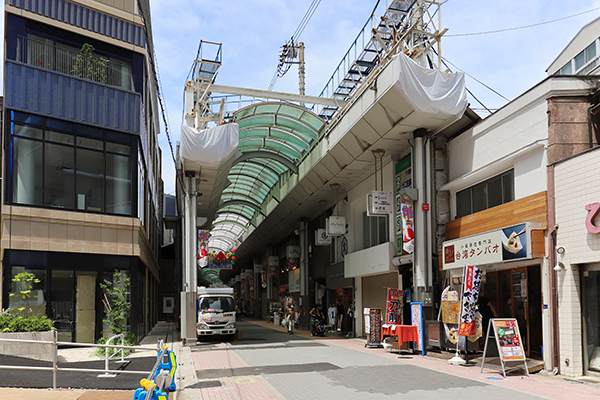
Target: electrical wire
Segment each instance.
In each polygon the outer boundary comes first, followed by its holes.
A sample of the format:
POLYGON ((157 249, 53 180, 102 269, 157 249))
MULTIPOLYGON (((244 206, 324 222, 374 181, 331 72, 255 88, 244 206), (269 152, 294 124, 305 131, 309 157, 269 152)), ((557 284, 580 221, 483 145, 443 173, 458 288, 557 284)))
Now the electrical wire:
MULTIPOLYGON (((317 8, 322 0, 313 0, 301 21, 291 37, 291 43, 293 44, 300 37, 317 8)), ((278 78, 283 76, 289 69, 289 64, 287 69, 283 69, 283 65, 284 61, 280 61, 270 83, 268 89, 269 91, 273 90, 278 78)))
POLYGON ((497 91, 492 88, 479 80, 466 72, 462 70, 455 65, 444 57, 441 58, 444 62, 444 65, 447 61, 450 65, 454 66, 455 69, 465 73, 468 76, 477 82, 502 98, 507 101, 511 100, 501 94, 497 91))
POLYGON ((600 9, 600 7, 596 7, 596 8, 586 11, 556 19, 539 23, 516 27, 497 30, 472 33, 454 34, 447 34, 443 37, 453 37, 470 36, 490 34, 498 33, 529 28, 538 26, 552 23, 571 18, 592 12, 600 9))

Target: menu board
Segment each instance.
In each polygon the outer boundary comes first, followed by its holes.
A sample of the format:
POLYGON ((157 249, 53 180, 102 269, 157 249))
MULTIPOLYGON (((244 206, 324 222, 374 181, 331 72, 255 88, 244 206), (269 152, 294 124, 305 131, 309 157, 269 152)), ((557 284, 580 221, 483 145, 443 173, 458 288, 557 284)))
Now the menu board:
POLYGON ((493 319, 493 323, 494 333, 500 356, 505 361, 526 360, 526 358, 518 326, 516 319, 493 319))
POLYGON ((381 317, 382 309, 375 309, 371 308, 369 311, 369 332, 368 341, 367 345, 374 346, 380 345, 381 341, 382 334, 381 317))

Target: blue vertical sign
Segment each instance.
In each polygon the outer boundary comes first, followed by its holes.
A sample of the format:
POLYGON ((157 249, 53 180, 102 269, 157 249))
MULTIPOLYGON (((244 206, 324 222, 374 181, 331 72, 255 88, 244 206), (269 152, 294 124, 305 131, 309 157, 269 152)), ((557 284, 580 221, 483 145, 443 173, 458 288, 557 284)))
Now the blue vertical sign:
POLYGON ((425 355, 424 334, 424 325, 422 311, 422 302, 411 302, 411 325, 416 326, 418 331, 418 337, 419 339, 417 344, 413 344, 415 350, 420 350, 422 355, 425 355))

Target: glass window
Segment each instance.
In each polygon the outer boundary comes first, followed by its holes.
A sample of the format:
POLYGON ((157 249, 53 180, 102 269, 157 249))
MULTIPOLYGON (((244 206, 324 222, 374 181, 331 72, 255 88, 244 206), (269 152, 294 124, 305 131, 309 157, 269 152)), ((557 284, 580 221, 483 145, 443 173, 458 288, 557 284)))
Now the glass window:
POLYGON ((46 143, 44 147, 45 151, 44 172, 44 205, 58 208, 73 209, 74 203, 74 147, 63 146, 49 143, 46 143))
POLYGON ((83 147, 100 150, 103 150, 103 146, 104 142, 102 140, 98 140, 90 138, 79 136, 77 138, 77 144, 79 147, 83 147))
POLYGON ((586 55, 586 62, 587 62, 593 59, 596 55, 596 46, 595 42, 588 46, 585 51, 586 55))
POLYGON ((457 193, 457 217, 461 217, 472 213, 471 206, 472 202, 471 201, 471 189, 467 189, 457 193))
POLYGON ((43 174, 39 172, 43 170, 43 143, 23 138, 14 138, 13 143, 12 172, 11 170, 12 180, 13 202, 17 204, 36 205, 42 206, 42 200, 43 174))
POLYGON ((106 154, 106 211, 110 213, 130 215, 132 211, 131 200, 131 173, 130 158, 118 155, 106 154))
POLYGON ((34 315, 46 315, 46 298, 45 294, 46 276, 45 270, 14 266, 11 272, 11 286, 9 296, 9 307, 18 314, 23 313, 22 315, 30 313, 34 315))
POLYGON ((201 297, 199 301, 199 307, 202 312, 214 312, 221 313, 234 311, 235 307, 234 302, 232 297, 216 297, 213 296, 209 297, 201 297))
POLYGON ((51 275, 51 283, 50 300, 51 304, 50 315, 54 322, 58 335, 58 340, 70 342, 74 339, 73 333, 75 312, 74 311, 75 287, 74 272, 66 270, 52 270, 51 275))
POLYGON ((106 145, 106 150, 109 152, 117 153, 121 154, 128 155, 132 152, 129 145, 117 144, 118 143, 107 142, 106 145))
POLYGON ((46 140, 49 141, 66 144, 73 145, 74 143, 74 136, 69 134, 62 133, 53 131, 46 131, 46 140))
POLYGON ((19 136, 32 138, 39 139, 43 139, 43 130, 38 128, 31 127, 23 125, 15 124, 14 127, 14 135, 19 136))
POLYGON ((486 182, 481 184, 477 185, 472 188, 473 210, 474 213, 487 209, 486 182))
POLYGON ((77 201, 77 209, 82 210, 98 211, 99 212, 104 211, 104 178, 103 153, 96 151, 78 149, 77 154, 77 171, 76 175, 77 179, 76 185, 77 201))
POLYGON ((585 58, 585 54, 586 53, 582 52, 576 56, 575 59, 575 68, 576 72, 578 70, 585 65, 586 61, 585 58))
POLYGON ((488 208, 494 207, 502 204, 503 202, 502 183, 502 179, 499 175, 499 177, 494 178, 487 183, 488 201, 488 208))
POLYGON ((503 198, 503 204, 514 200, 515 196, 514 195, 514 171, 511 170, 502 176, 503 198))
POLYGON ((559 72, 560 75, 572 75, 572 65, 571 61, 568 62, 562 67, 559 72))
POLYGON ((363 215, 363 240, 364 248, 372 247, 389 241, 389 220, 388 216, 374 216, 368 217, 366 211, 363 215))
POLYGON ((503 204, 514 200, 514 173, 512 170, 503 174, 456 193, 457 218, 463 217, 470 214, 503 204))

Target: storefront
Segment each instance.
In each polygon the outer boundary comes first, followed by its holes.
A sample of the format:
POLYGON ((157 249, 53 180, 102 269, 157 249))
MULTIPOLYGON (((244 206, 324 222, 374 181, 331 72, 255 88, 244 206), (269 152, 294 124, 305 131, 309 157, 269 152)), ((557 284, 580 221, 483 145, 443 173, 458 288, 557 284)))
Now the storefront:
POLYGON ((591 167, 600 164, 600 151, 598 147, 555 164, 555 211, 557 228, 555 253, 556 259, 554 270, 557 282, 557 290, 560 370, 562 375, 573 376, 600 374, 600 220, 598 216, 600 208, 600 190, 596 168, 591 167))
MULTIPOLYGON (((545 221, 545 192, 538 194, 453 221, 447 224, 447 236, 452 237, 458 231, 465 234, 444 242, 442 257, 446 285, 460 293, 463 266, 473 265, 482 269, 484 274, 480 295, 488 300, 495 311, 498 318, 515 318, 518 323, 527 357, 542 359, 544 339, 543 329, 549 316, 548 303, 549 295, 544 296, 548 282, 548 268, 544 258, 545 252, 545 239, 544 226, 539 220, 545 221), (529 204, 529 216, 534 222, 520 222, 511 224, 510 217, 514 210, 522 209, 523 204, 529 204), (479 232, 479 228, 488 226, 494 228, 479 232), (494 227, 506 221, 510 225, 494 227)), ((483 332, 488 328, 484 325, 483 332)))

